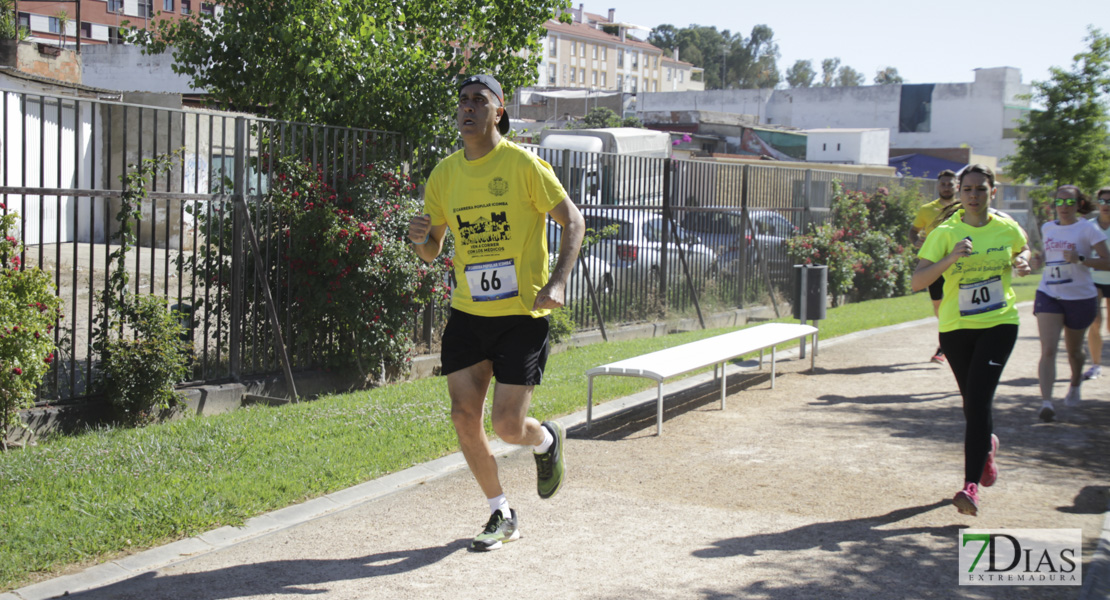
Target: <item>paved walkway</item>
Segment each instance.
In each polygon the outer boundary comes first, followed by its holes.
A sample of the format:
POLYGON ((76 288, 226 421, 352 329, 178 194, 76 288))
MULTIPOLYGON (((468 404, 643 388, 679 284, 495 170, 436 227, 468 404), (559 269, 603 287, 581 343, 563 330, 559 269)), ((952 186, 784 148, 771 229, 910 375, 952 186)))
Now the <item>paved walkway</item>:
POLYGON ((730 367, 728 408, 719 411, 710 374, 671 385, 663 437, 654 437, 654 390, 602 406, 592 431, 583 430, 584 412, 568 416, 568 480, 559 496, 543 502, 534 493, 534 464, 528 453, 501 446, 501 472, 512 504, 521 513, 523 538, 492 554, 470 553, 465 548, 487 517, 485 501, 457 455, 252 520, 242 529, 226 528, 2 595, 0 600, 27 600, 60 596, 81 599, 203 599, 312 597, 334 599, 510 597, 545 598, 1110 598, 1110 525, 1105 514, 1110 496, 1110 376, 1084 385, 1084 403, 1049 425, 1037 421, 1036 326, 1026 304, 1019 341, 999 388, 995 408, 996 430, 1001 439, 999 482, 984 492, 981 517, 960 516, 948 502, 962 481, 962 420, 959 397, 949 369, 926 362, 936 343, 934 319, 822 341, 816 375, 805 372, 810 360, 782 360, 775 390, 751 364, 730 367), (1083 531, 1084 587, 958 587, 957 531, 968 528, 1079 528, 1083 531))

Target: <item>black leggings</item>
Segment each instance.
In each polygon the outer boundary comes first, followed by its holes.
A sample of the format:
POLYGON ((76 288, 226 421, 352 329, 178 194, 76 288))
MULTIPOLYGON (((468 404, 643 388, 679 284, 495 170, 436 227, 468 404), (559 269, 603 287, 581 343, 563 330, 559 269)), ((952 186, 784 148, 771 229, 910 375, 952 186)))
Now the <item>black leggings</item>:
POLYGON ((1017 324, 1005 324, 986 329, 962 329, 940 333, 940 343, 963 397, 963 410, 966 422, 965 437, 965 482, 979 483, 991 447, 990 436, 993 431, 992 408, 994 394, 1005 365, 1017 339, 1018 328, 1017 324))

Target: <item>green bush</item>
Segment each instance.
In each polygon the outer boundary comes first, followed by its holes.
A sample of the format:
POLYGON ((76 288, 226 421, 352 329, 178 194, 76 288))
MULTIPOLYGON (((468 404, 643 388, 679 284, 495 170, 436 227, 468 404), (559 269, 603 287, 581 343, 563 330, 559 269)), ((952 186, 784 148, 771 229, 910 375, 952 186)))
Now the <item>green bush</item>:
POLYGON ((922 198, 919 189, 914 186, 897 187, 892 191, 884 187, 871 194, 846 189, 838 182, 833 182, 832 222, 816 228, 812 233, 787 240, 787 249, 792 259, 799 263, 828 265, 829 291, 834 297, 834 305, 838 296, 851 293, 858 301, 904 295, 910 292, 910 281, 916 261, 912 249, 908 247, 907 232, 922 198))
MULTIPOLYGON (((428 266, 415 256, 406 238, 409 220, 422 209, 414 183, 400 169, 383 163, 365 164, 335 187, 325 182, 322 168, 300 159, 282 158, 273 161, 271 191, 258 209, 272 211, 273 218, 260 219, 255 226, 261 247, 281 248, 281 267, 271 266, 267 274, 273 293, 290 300, 291 333, 285 340, 289 346, 311 354, 310 364, 326 367, 356 367, 365 375, 395 376, 405 370, 414 350, 413 325, 420 310, 430 304, 446 305, 451 297, 447 278, 452 265, 450 236, 441 257, 428 266)), ((185 268, 214 282, 230 282, 230 251, 233 246, 233 220, 212 211, 194 209, 200 228, 211 245, 210 251, 186 260, 185 268)), ((244 306, 246 311, 266 311, 254 290, 257 283, 254 260, 244 262, 244 306)), ((230 294, 215 294, 204 309, 214 316, 207 323, 226 322, 230 314, 230 294)), ((226 326, 218 343, 227 348, 226 326)))
POLYGON ((549 322, 550 326, 549 333, 551 343, 557 343, 570 337, 574 332, 576 328, 572 312, 567 306, 551 310, 549 322))
MULTIPOLYGON (((4 438, 7 431, 20 422, 18 415, 20 410, 33 406, 36 396, 36 390, 51 367, 54 357, 55 346, 52 332, 61 315, 61 300, 57 297, 54 284, 47 273, 36 267, 21 265, 22 244, 12 234, 16 232, 17 212, 4 212, 0 217, 0 441, 4 438)), ((7 211, 6 206, 0 202, 0 211, 7 211)))
POLYGON ((125 425, 144 425, 156 420, 160 412, 174 407, 178 402, 175 384, 186 379, 188 374, 191 345, 181 339, 185 329, 179 323, 179 314, 168 310, 163 299, 147 295, 133 298, 123 310, 123 319, 134 334, 133 338, 121 336, 108 341, 106 354, 101 363, 102 388, 117 420, 125 425))

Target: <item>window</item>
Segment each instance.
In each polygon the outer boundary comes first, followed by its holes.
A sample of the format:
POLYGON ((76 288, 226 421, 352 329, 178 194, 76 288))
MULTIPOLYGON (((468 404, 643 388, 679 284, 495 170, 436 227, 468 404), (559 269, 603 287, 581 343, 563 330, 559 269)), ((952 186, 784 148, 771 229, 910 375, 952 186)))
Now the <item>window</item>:
POLYGON ((81 34, 83 38, 88 39, 92 38, 92 24, 88 22, 81 22, 81 34))
POLYGON ((630 84, 630 90, 633 94, 637 93, 637 89, 638 79, 636 76, 634 76, 629 79, 631 79, 630 84))
POLYGON ((553 37, 549 39, 549 57, 557 57, 557 53, 558 37, 553 37))
POLYGON ((659 56, 654 56, 653 59, 653 67, 654 69, 658 69, 659 63, 659 56))
POLYGON ((556 83, 557 73, 557 68, 555 64, 548 64, 548 83, 553 85, 556 83))
POLYGON ((149 18, 153 16, 153 0, 139 0, 138 7, 138 17, 149 18))
POLYGON ((600 84, 603 89, 606 85, 606 74, 605 72, 601 72, 600 84))
POLYGON ((622 90, 623 92, 623 75, 619 73, 617 75, 616 86, 618 90, 622 90))
POLYGON ((48 17, 48 31, 51 33, 58 34, 60 35, 62 33, 59 19, 55 17, 48 17))
POLYGON ((577 43, 576 41, 572 41, 570 47, 570 54, 572 57, 577 55, 577 43))
POLYGON ((658 92, 658 81, 652 81, 652 92, 658 92))
POLYGON ((583 68, 579 70, 579 83, 584 84, 585 82, 585 76, 586 70, 587 69, 583 68))
POLYGON ((910 132, 931 132, 931 108, 934 84, 902 84, 901 91, 899 121, 899 132, 903 133, 910 132))
POLYGON ((598 58, 598 49, 597 45, 593 45, 595 46, 592 46, 592 56, 593 60, 598 58))
POLYGON ((592 75, 592 85, 597 87, 598 83, 598 72, 593 70, 592 75))
POLYGON ((175 8, 174 4, 174 0, 163 0, 163 11, 169 12, 173 12, 175 8))
POLYGON ((684 71, 680 70, 678 72, 678 80, 680 83, 684 81, 684 71))
POLYGON ((672 77, 672 73, 673 69, 671 68, 667 68, 666 71, 666 79, 667 81, 671 81, 672 77))
POLYGON ((18 26, 25 29, 30 30, 30 17, 29 13, 20 12, 18 15, 18 26))
POLYGON ((631 52, 631 65, 632 69, 638 69, 639 59, 639 52, 631 52))
POLYGON ((120 38, 119 28, 108 26, 108 40, 109 44, 122 44, 122 40, 120 38))
POLYGON ((214 4, 206 2, 202 2, 200 6, 200 12, 207 15, 214 15, 215 11, 215 7, 214 4))
POLYGON ((617 52, 617 65, 620 69, 624 67, 624 56, 625 52, 618 48, 616 52, 617 52))
POLYGON ((607 47, 603 46, 601 48, 601 60, 606 60, 607 56, 607 47))
POLYGON ((575 67, 571 67, 570 70, 570 82, 573 83, 576 81, 576 77, 577 71, 575 67))
POLYGON ((191 0, 181 0, 181 14, 186 15, 192 13, 191 4, 191 0))
POLYGON ((108 0, 108 4, 107 9, 108 12, 119 13, 123 12, 124 6, 124 0, 108 0))

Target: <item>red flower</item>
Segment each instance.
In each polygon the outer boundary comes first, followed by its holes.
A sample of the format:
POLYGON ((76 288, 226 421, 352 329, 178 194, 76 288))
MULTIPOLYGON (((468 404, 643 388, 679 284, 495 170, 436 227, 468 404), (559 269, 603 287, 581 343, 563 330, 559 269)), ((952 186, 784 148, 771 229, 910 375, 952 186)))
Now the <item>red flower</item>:
POLYGON ((18 367, 16 367, 12 369, 12 373, 18 376, 23 374, 22 373, 22 369, 18 367))
POLYGON ((49 353, 45 358, 44 361, 46 364, 50 364, 54 361, 54 357, 53 353, 49 353))

